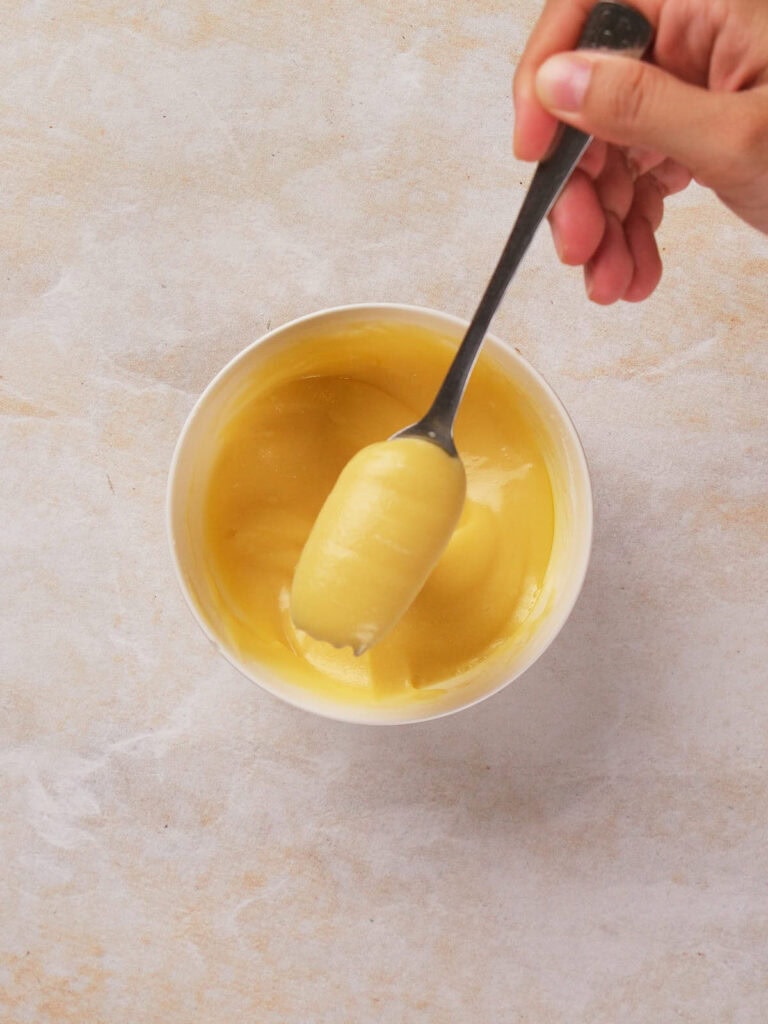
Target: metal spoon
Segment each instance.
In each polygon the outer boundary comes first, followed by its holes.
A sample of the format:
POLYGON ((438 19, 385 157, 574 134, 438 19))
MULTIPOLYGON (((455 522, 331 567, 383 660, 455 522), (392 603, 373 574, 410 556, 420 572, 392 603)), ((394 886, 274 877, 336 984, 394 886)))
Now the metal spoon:
MULTIPOLYGON (((417 437, 431 440, 453 456, 458 455, 453 438, 453 424, 470 374, 491 321, 537 229, 554 204, 590 142, 592 137, 568 125, 564 128, 552 155, 539 164, 532 180, 509 239, 466 333, 431 407, 422 419, 398 432, 394 437, 417 437)), ((592 9, 577 48, 607 50, 638 58, 644 56, 652 37, 652 27, 638 11, 621 3, 600 2, 592 9)))
MULTIPOLYGON (((418 594, 455 530, 465 499, 465 473, 453 440, 453 424, 468 378, 493 315, 540 222, 545 217, 590 141, 584 133, 565 128, 553 156, 539 165, 507 245, 445 379, 427 415, 392 438, 361 450, 346 466, 320 512, 296 566, 290 596, 291 615, 296 628, 338 647, 351 646, 357 655, 381 640, 397 623, 418 594), (398 439, 428 442, 419 445, 398 439)), ((651 28, 642 16, 622 5, 602 2, 592 11, 579 46, 608 49, 641 56, 650 40, 651 28)))

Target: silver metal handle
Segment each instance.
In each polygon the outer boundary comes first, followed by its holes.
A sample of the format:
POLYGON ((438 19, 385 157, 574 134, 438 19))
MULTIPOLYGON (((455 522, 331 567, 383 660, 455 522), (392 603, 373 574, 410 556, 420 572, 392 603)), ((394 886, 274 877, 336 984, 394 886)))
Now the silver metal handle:
MULTIPOLYGON (((455 451, 452 438, 453 421, 484 337, 510 282, 542 221, 551 209, 591 140, 587 134, 569 126, 563 128, 553 153, 538 165, 509 238, 469 327, 430 409, 418 424, 402 432, 431 436, 446 449, 455 451)), ((641 59, 650 45, 653 29, 644 16, 634 9, 618 2, 600 2, 590 13, 578 45, 578 49, 603 49, 641 59)))

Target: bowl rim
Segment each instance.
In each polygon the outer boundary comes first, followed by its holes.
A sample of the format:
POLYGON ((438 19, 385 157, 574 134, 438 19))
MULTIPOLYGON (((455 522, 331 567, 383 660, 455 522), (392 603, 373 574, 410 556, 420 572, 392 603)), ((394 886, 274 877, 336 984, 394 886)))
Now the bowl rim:
POLYGON ((460 339, 470 322, 455 315, 424 306, 392 302, 359 302, 323 308, 294 318, 267 331, 250 342, 223 365, 197 397, 186 417, 175 444, 169 468, 165 494, 165 529, 175 576, 187 605, 199 627, 218 652, 243 676, 277 699, 299 709, 342 723, 384 726, 419 724, 453 715, 477 705, 503 690, 530 669, 553 644, 569 619, 583 588, 591 558, 594 535, 594 502, 588 462, 580 436, 567 409, 552 386, 515 346, 489 331, 482 343, 519 365, 543 393, 569 437, 568 450, 574 458, 582 486, 586 518, 578 532, 584 534, 577 560, 571 570, 568 597, 549 618, 546 639, 512 672, 467 700, 444 708, 436 704, 404 705, 402 709, 347 704, 328 698, 319 698, 311 690, 292 687, 288 693, 272 683, 269 674, 276 678, 280 673, 265 666, 259 676, 223 642, 203 615, 190 591, 178 553, 174 525, 174 508, 176 500, 176 478, 187 440, 197 418, 225 379, 257 349, 304 325, 340 316, 375 318, 399 313, 406 322, 409 315, 438 329, 440 325, 453 327, 460 339))

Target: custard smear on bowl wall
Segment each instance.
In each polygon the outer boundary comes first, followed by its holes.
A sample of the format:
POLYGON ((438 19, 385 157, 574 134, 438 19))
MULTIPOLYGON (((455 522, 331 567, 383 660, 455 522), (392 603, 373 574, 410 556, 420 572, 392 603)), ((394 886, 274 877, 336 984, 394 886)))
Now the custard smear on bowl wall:
POLYGON ((477 665, 525 644, 546 606, 543 591, 553 543, 554 507, 543 427, 525 395, 491 357, 483 355, 474 370, 456 424, 456 440, 466 474, 466 499, 451 539, 408 610, 376 645, 361 655, 315 640, 293 625, 290 608, 291 585, 298 560, 321 509, 342 470, 360 450, 390 437, 428 406, 456 348, 433 330, 397 322, 358 324, 320 334, 309 344, 275 353, 231 409, 220 428, 204 498, 204 559, 216 616, 228 642, 241 658, 266 666, 300 686, 333 700, 354 704, 404 704, 427 700, 465 683, 477 665))

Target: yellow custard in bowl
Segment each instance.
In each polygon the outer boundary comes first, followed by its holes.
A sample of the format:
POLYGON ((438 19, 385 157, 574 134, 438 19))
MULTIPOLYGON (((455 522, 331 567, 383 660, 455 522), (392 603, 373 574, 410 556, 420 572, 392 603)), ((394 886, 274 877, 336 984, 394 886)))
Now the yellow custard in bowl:
MULTIPOLYGON (((328 311, 285 326, 245 351, 216 378, 192 412, 176 450, 169 491, 169 524, 172 546, 183 589, 206 632, 242 671, 276 694, 302 707, 338 718, 369 722, 396 722, 426 719, 473 703, 521 673, 552 640, 574 603, 585 571, 591 535, 591 502, 585 462, 573 428, 555 396, 515 351, 490 338, 473 373, 456 422, 455 440, 466 473, 466 499, 452 539, 406 613, 380 641, 361 655, 313 639, 294 625, 290 609, 291 586, 299 557, 322 506, 342 470, 359 450, 388 438, 423 414, 433 397, 464 331, 461 323, 443 315, 407 307, 371 306, 328 311)), ((312 591, 333 598, 335 579, 312 591)), ((365 587, 367 580, 343 581, 342 587, 365 587)))

